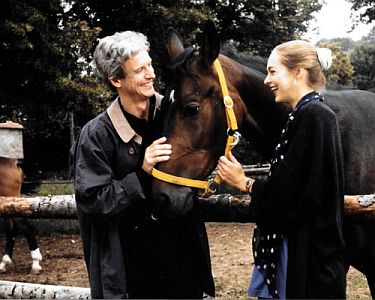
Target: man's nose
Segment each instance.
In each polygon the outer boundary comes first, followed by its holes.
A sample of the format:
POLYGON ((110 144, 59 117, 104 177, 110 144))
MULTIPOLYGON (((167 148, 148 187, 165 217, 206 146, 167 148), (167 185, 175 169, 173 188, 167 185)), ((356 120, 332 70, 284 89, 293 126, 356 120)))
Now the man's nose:
POLYGON ((155 74, 154 69, 152 66, 150 66, 146 68, 146 72, 145 76, 148 78, 155 78, 155 74))

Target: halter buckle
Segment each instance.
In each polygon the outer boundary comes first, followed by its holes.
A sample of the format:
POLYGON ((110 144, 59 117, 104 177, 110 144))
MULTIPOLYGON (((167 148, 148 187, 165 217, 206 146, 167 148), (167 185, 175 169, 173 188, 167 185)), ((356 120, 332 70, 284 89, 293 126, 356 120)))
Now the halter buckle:
POLYGON ((233 108, 233 102, 232 98, 228 95, 226 95, 223 100, 225 107, 231 109, 233 108))
POLYGON ((207 198, 216 193, 216 192, 219 187, 219 183, 214 180, 214 178, 213 178, 209 180, 208 181, 208 185, 206 189, 204 190, 200 190, 202 191, 198 193, 199 196, 203 198, 207 198))
POLYGON ((235 147, 239 142, 241 138, 241 133, 236 130, 235 130, 228 128, 227 131, 227 136, 233 136, 234 140, 233 141, 230 145, 231 145, 231 148, 235 147))
POLYGON ((232 144, 231 143, 231 148, 234 148, 239 142, 241 138, 241 134, 237 131, 236 130, 234 134, 233 137, 234 135, 234 140, 232 144))

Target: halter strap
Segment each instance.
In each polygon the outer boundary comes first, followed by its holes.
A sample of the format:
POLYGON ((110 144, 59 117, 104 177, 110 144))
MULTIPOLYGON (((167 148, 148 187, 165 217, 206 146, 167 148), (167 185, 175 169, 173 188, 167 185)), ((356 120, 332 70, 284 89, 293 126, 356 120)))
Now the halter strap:
MULTIPOLYGON (((238 143, 239 135, 237 131, 238 129, 237 122, 233 107, 233 99, 229 95, 229 94, 224 74, 220 63, 217 58, 214 62, 214 66, 218 75, 223 97, 223 101, 225 108, 227 124, 228 128, 227 133, 227 140, 224 153, 225 156, 228 156, 229 151, 238 143)), ((213 179, 206 181, 191 179, 173 175, 158 170, 154 167, 151 172, 152 176, 160 180, 170 183, 178 185, 187 186, 195 188, 203 189, 202 197, 208 197, 214 193, 215 193, 217 189, 221 182, 221 179, 218 175, 213 179)))

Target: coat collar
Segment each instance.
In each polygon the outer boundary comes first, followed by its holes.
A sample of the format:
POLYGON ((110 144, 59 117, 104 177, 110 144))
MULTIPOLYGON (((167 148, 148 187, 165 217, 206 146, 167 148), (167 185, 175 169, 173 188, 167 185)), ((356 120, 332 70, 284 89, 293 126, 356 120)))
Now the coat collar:
MULTIPOLYGON (((131 127, 129 123, 125 117, 121 109, 119 101, 119 96, 110 105, 107 110, 108 115, 116 131, 122 140, 127 143, 133 138, 138 144, 142 144, 142 137, 135 132, 131 127)), ((162 96, 156 92, 154 95, 156 99, 155 108, 160 110, 161 104, 162 96)))

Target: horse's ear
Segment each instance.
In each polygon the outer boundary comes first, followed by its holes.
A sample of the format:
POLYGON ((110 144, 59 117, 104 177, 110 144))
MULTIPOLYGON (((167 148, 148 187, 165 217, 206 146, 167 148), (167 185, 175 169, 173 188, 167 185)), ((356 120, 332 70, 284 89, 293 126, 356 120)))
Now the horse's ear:
POLYGON ((220 50, 220 42, 218 32, 214 24, 211 20, 207 20, 204 27, 203 38, 203 42, 199 50, 200 62, 203 68, 204 67, 210 67, 218 56, 219 56, 220 50))
POLYGON ((169 28, 168 33, 169 31, 168 38, 168 42, 167 47, 170 57, 173 59, 182 53, 184 50, 183 44, 179 35, 173 28, 169 28))

